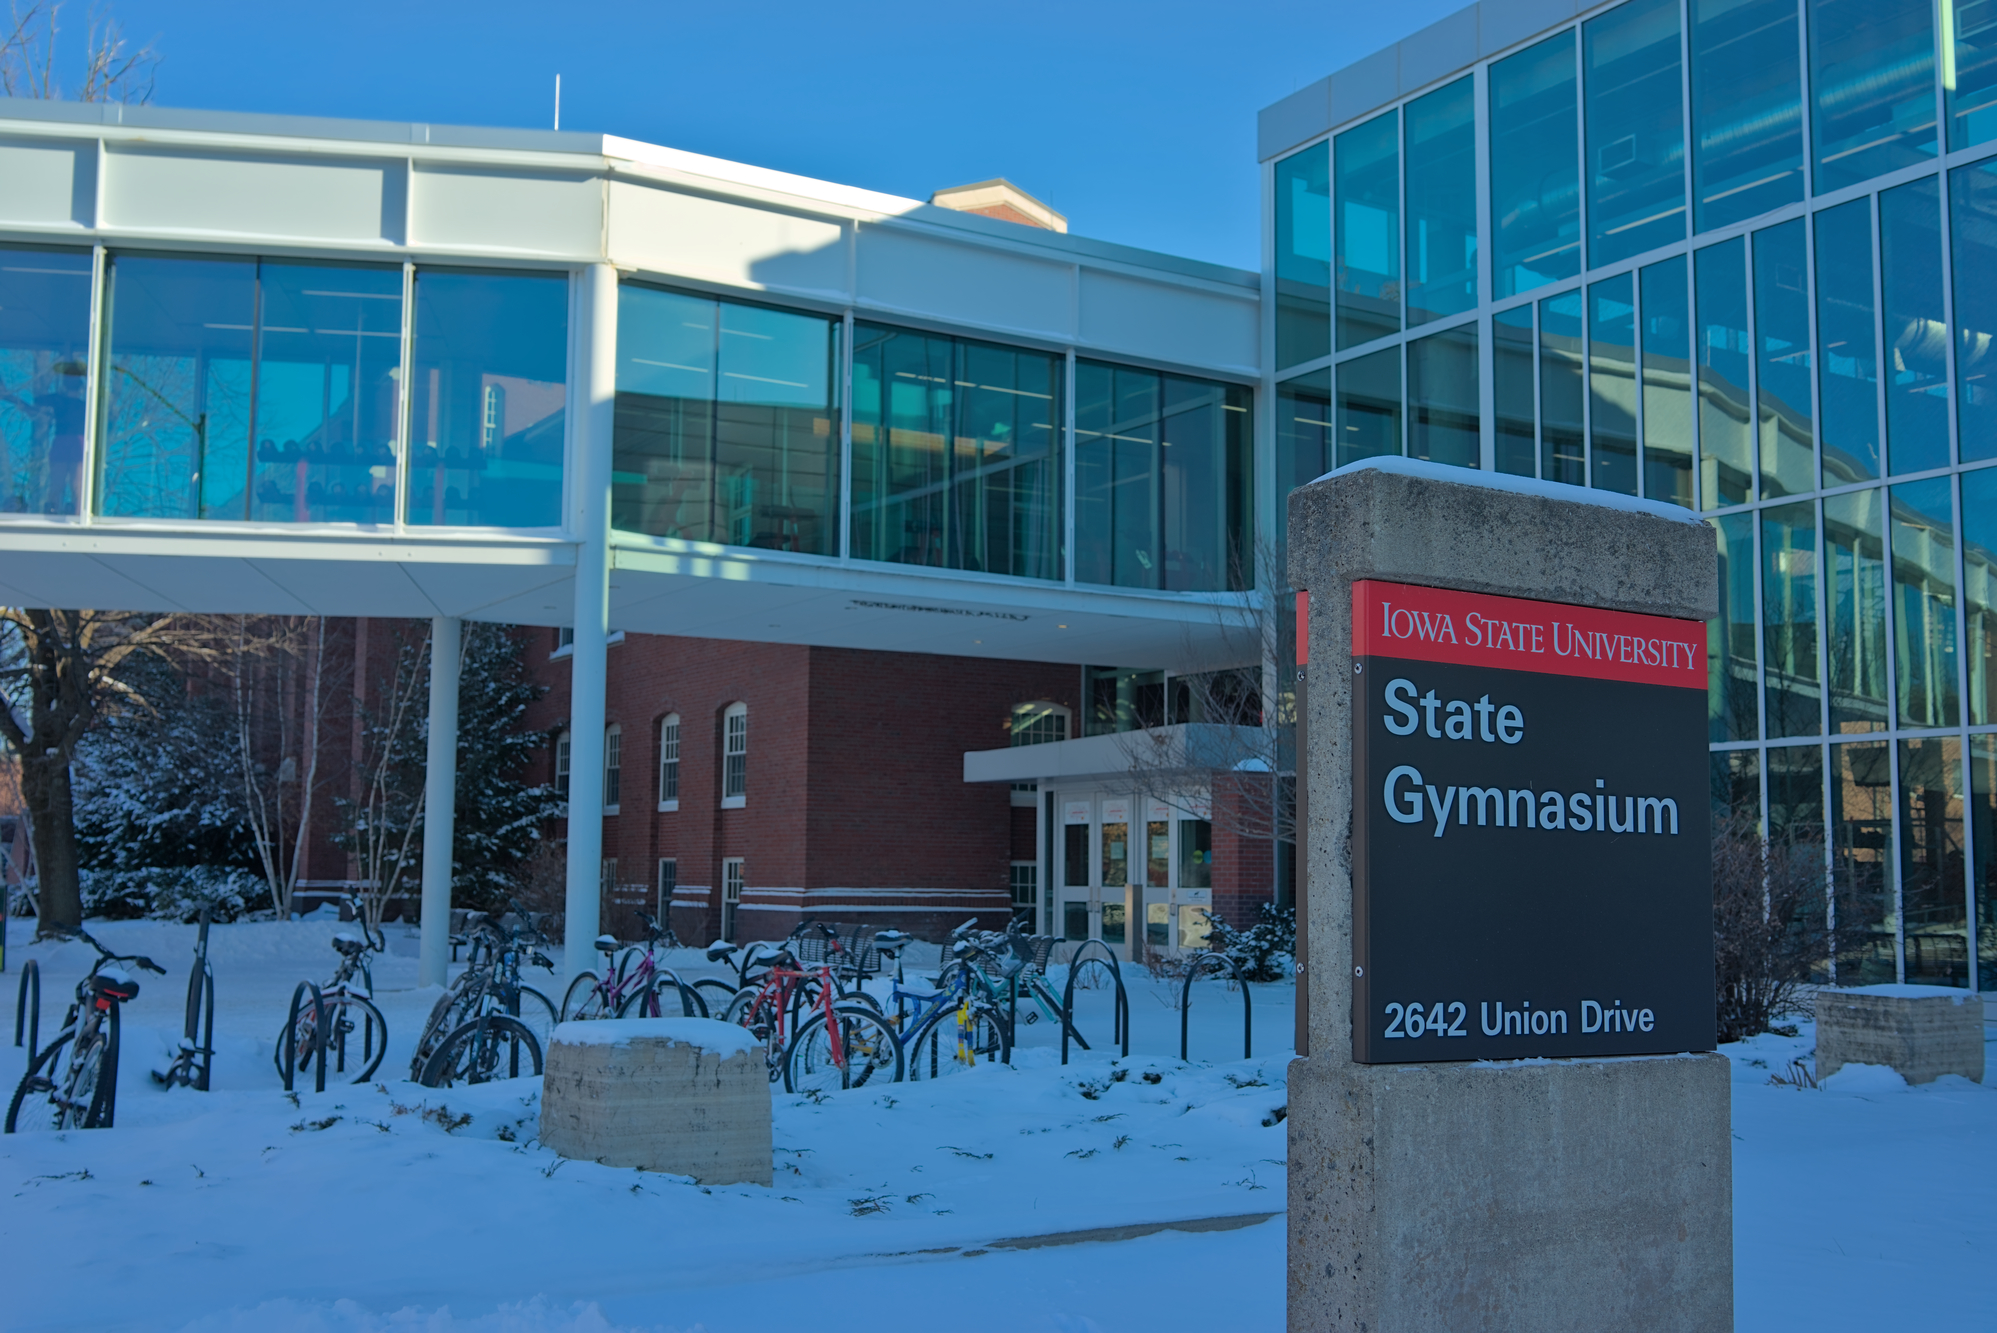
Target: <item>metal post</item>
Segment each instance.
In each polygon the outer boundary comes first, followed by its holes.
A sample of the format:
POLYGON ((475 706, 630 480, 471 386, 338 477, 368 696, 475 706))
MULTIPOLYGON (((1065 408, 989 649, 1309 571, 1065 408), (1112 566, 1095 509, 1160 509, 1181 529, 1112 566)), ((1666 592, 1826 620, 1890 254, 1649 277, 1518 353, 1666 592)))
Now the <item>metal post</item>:
POLYGON ((565 969, 570 978, 592 968, 601 894, 603 781, 609 575, 610 466, 615 382, 617 279, 613 266, 596 263, 582 275, 578 309, 581 338, 576 361, 577 395, 576 446, 571 456, 577 489, 576 524, 578 543, 574 590, 574 640, 571 660, 569 818, 566 868, 565 969))
POLYGON ((435 617, 432 626, 430 695, 424 806, 419 957, 419 985, 446 985, 449 942, 462 621, 449 617, 435 617))

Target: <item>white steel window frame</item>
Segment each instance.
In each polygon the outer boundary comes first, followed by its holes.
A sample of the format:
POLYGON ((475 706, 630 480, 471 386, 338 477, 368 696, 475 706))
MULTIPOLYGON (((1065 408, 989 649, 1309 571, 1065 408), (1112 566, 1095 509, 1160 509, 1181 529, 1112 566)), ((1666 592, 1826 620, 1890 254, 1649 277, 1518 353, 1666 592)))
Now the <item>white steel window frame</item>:
POLYGON ((748 706, 739 702, 726 706, 722 716, 722 792, 720 807, 724 809, 739 809, 746 807, 746 775, 748 744, 748 706))
POLYGON ((681 716, 675 712, 667 715, 659 723, 659 761, 657 795, 657 808, 659 812, 676 812, 679 808, 681 716))

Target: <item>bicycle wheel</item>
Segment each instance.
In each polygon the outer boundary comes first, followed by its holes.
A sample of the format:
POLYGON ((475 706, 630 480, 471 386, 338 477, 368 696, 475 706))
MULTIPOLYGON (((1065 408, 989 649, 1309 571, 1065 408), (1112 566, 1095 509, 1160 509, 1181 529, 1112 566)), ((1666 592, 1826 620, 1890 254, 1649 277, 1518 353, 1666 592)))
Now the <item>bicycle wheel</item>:
POLYGON ((670 1004, 672 1013, 677 1017, 680 1007, 676 995, 669 1000, 662 999, 659 987, 655 981, 635 989, 620 1001, 616 1014, 617 1018, 656 1018, 666 1016, 666 1004, 670 1004))
POLYGON ((63 1128, 63 1104, 56 1095, 58 1079, 67 1074, 62 1055, 72 1036, 66 1032, 59 1035, 32 1062, 14 1092, 6 1117, 4 1132, 51 1130, 63 1128))
POLYGON ((781 1035, 784 1029, 774 996, 765 998, 761 987, 750 985, 739 989, 722 1014, 721 1021, 744 1027, 764 1043, 766 1064, 770 1081, 774 1083, 782 1078, 784 1047, 781 1035))
POLYGON ((928 1080, 965 1071, 981 1061, 1010 1062, 1010 1038, 996 1011, 983 1004, 972 1004, 960 1025, 959 1008, 944 1009, 933 1016, 909 1041, 904 1053, 906 1078, 910 1081, 928 1080))
POLYGON ((559 1020, 559 1012, 553 1001, 543 993, 532 987, 523 985, 518 992, 518 1017, 535 1035, 545 1050, 551 1039, 554 1028, 559 1020))
POLYGON ((900 1081, 903 1073, 902 1053, 892 1028, 876 1010, 856 1005, 835 1007, 831 1014, 837 1025, 829 1023, 823 1010, 809 1018, 797 1031, 784 1056, 784 1082, 787 1092, 843 1090, 900 1081), (835 1033, 840 1047, 836 1059, 833 1048, 835 1033))
POLYGON ((343 1072, 350 1057, 355 1057, 358 1070, 352 1082, 359 1084, 369 1082, 385 1055, 387 1038, 387 1025, 380 1011, 366 998, 349 995, 343 1000, 334 1020, 343 1072))
POLYGON ((594 972, 585 971, 578 974, 566 990, 559 1014, 562 1021, 579 1021, 609 1018, 605 996, 598 984, 599 979, 594 972))
POLYGON ((480 1083, 503 1078, 540 1075, 543 1071, 542 1048, 526 1025, 509 1015, 492 1014, 469 1021, 451 1033, 426 1066, 420 1081, 424 1086, 437 1088, 480 1083))
POLYGON ((703 1005, 703 1016, 720 1017, 739 989, 734 985, 716 978, 705 978, 692 982, 691 986, 703 1005))

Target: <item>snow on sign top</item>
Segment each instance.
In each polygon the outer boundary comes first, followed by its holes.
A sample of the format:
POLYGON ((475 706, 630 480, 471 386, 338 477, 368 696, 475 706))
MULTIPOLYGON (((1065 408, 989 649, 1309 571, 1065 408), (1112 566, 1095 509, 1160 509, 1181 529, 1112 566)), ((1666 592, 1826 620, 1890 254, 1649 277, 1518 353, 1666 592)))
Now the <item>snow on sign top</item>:
POLYGON ((1672 618, 1362 579, 1353 584, 1352 655, 1445 663, 1703 690, 1707 687, 1706 634, 1702 623, 1672 618))
POLYGON ((760 1049, 761 1044, 747 1028, 710 1019, 678 1017, 570 1021, 559 1024, 553 1034, 552 1043, 572 1045, 627 1045, 637 1039, 658 1039, 691 1045, 726 1058, 760 1049))

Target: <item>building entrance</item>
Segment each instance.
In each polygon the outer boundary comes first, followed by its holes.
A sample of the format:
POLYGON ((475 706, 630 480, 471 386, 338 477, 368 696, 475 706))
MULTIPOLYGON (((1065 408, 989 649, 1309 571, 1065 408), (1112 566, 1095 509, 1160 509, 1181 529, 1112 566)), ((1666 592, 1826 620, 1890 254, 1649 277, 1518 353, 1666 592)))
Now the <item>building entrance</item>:
POLYGON ((1126 961, 1168 956, 1205 947, 1211 903, 1211 829, 1204 798, 1177 797, 1167 800, 1098 791, 1058 793, 1056 804, 1062 823, 1055 880, 1059 887, 1054 925, 1067 941, 1101 940, 1126 961))

